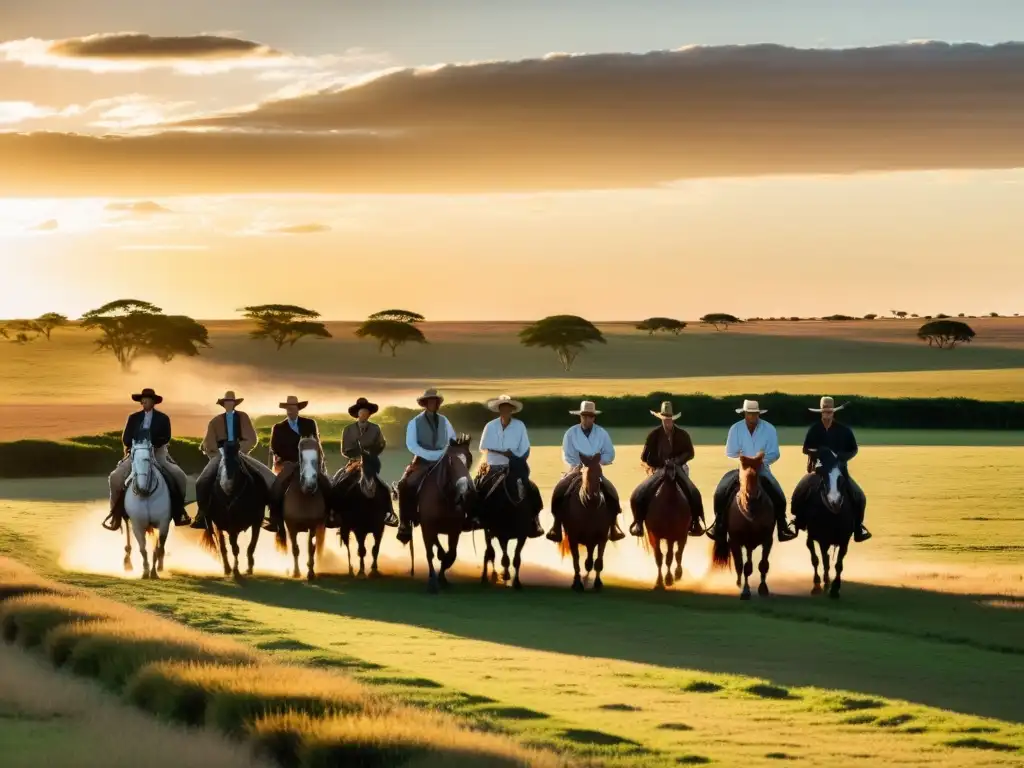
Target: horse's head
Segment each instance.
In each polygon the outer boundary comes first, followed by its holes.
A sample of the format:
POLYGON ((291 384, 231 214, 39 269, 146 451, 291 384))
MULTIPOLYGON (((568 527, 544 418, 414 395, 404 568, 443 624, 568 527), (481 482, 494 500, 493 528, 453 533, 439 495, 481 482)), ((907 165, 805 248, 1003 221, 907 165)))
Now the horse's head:
POLYGON ((454 486, 456 503, 460 505, 464 504, 474 491, 474 486, 471 479, 470 470, 473 460, 470 448, 471 437, 465 433, 450 442, 444 458, 448 474, 446 479, 454 486))
POLYGON ((226 494, 230 494, 233 490, 236 479, 240 470, 241 463, 239 443, 226 441, 219 448, 221 459, 218 478, 220 486, 226 494))
POLYGON ((511 484, 508 488, 511 496, 514 501, 522 502, 526 497, 526 491, 529 481, 529 466, 526 457, 513 456, 508 460, 508 472, 505 482, 511 484))
POLYGON ((581 499, 588 500, 598 498, 600 494, 601 484, 601 480, 603 476, 603 469, 600 455, 588 456, 581 455, 580 460, 582 468, 582 483, 580 491, 581 499))
POLYGON ((375 495, 378 485, 377 481, 381 468, 381 462, 379 457, 364 450, 362 456, 360 463, 360 470, 359 487, 364 496, 371 498, 375 495))
POLYGON ((155 472, 153 467, 154 459, 154 450, 148 434, 144 434, 133 440, 130 454, 132 470, 132 488, 135 493, 141 495, 147 495, 153 490, 155 472))
POLYGON ((746 511, 750 510, 750 503, 759 498, 762 493, 758 475, 763 463, 764 454, 760 453, 754 457, 740 456, 740 482, 739 503, 742 510, 746 511))
POLYGON ((841 508, 843 501, 843 495, 840 486, 842 479, 839 457, 831 449, 823 448, 818 451, 814 469, 823 482, 823 493, 826 503, 833 511, 837 511, 841 508))
POLYGON ((299 456, 299 485, 303 493, 310 495, 317 493, 319 472, 322 461, 322 448, 320 442, 314 438, 302 438, 299 442, 298 450, 299 456))

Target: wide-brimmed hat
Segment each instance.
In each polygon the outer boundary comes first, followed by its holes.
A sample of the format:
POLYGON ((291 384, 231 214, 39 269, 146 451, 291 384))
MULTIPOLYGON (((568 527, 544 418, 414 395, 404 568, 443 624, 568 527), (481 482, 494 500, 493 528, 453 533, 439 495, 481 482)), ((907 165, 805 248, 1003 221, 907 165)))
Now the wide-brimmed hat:
POLYGON ((376 413, 379 409, 378 405, 370 402, 364 397, 360 397, 348 410, 349 415, 356 419, 360 410, 364 409, 368 410, 371 415, 376 413))
POLYGON ((824 396, 820 398, 820 404, 819 408, 809 408, 810 412, 820 413, 828 411, 838 411, 843 410, 846 406, 846 404, 836 407, 833 397, 824 396))
POLYGON ((131 399, 136 402, 140 402, 144 398, 149 398, 153 400, 154 404, 160 404, 163 400, 162 396, 156 394, 154 390, 150 388, 144 388, 140 393, 131 395, 131 399))
POLYGON ((236 397, 235 392, 230 390, 225 393, 223 397, 217 400, 217 404, 223 407, 225 402, 230 401, 237 405, 243 402, 245 398, 240 398, 236 397))
POLYGON ((602 412, 596 409, 596 404, 592 401, 582 401, 579 410, 572 410, 568 412, 572 415, 598 415, 602 412))
POLYGON ((416 401, 421 407, 425 407, 425 401, 432 399, 436 399, 439 405, 444 402, 444 398, 435 388, 428 388, 416 401))
POLYGON ((650 411, 653 416, 663 419, 668 418, 675 420, 679 419, 682 415, 678 413, 674 413, 672 403, 668 401, 663 401, 660 412, 650 411))
POLYGON ((284 402, 279 404, 279 408, 286 408, 289 406, 296 406, 300 410, 304 409, 308 405, 308 401, 299 401, 297 397, 293 395, 289 395, 284 402))
POLYGON ((507 405, 513 407, 513 413, 518 413, 523 409, 523 405, 520 401, 512 399, 509 395, 504 394, 487 402, 488 409, 495 412, 500 412, 500 405, 507 405))
POLYGON ((736 413, 742 414, 747 413, 756 413, 763 414, 767 412, 767 410, 760 409, 758 401, 752 400, 744 400, 742 408, 736 409, 736 413))

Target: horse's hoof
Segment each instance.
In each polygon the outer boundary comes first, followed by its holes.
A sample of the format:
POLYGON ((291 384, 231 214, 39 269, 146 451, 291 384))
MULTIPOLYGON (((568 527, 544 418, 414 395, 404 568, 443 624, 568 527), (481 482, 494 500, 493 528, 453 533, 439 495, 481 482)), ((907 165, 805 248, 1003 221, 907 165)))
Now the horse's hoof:
POLYGON ((518 591, 523 589, 523 586, 517 575, 512 582, 513 589, 518 591))
POLYGON ((674 578, 673 578, 672 574, 669 574, 665 577, 664 582, 666 587, 672 587, 675 582, 674 578))
POLYGON ((151 574, 150 578, 154 580, 159 580, 160 578, 157 572, 155 570, 151 572, 151 574))
POLYGON ((150 576, 150 572, 147 570, 142 573, 141 578, 147 580, 151 578, 150 576))
POLYGON ((744 589, 740 595, 740 599, 744 601, 749 601, 751 598, 751 593, 749 589, 744 589))
POLYGON ((659 591, 664 591, 665 589, 665 584, 662 580, 658 580, 654 586, 654 590, 659 591))
POLYGON ((301 575, 298 569, 295 569, 292 574, 292 578, 297 579, 301 578, 301 575))
POLYGON ((762 597, 766 597, 770 595, 770 591, 766 584, 761 584, 758 588, 758 594, 762 597))
POLYGON ((585 588, 583 582, 577 577, 573 582, 571 587, 573 591, 580 593, 584 592, 585 588))
POLYGON ((677 582, 683 578, 683 570, 681 567, 677 567, 674 573, 674 578, 677 582))
POLYGON ((448 580, 445 575, 446 574, 440 573, 438 577, 437 581, 442 588, 448 588, 450 585, 448 580))
POLYGON ((490 575, 489 579, 491 583, 496 585, 498 583, 499 579, 498 575, 496 571, 493 571, 490 575))
POLYGON ((811 593, 811 595, 818 595, 822 594, 823 590, 821 586, 822 585, 816 585, 812 588, 811 593))
POLYGON ((598 577, 594 583, 592 587, 593 591, 601 591, 603 587, 603 582, 598 577))
POLYGON ((250 566, 246 571, 246 576, 250 577, 254 575, 254 571, 253 567, 250 566))
POLYGON ((309 571, 307 574, 307 582, 312 582, 316 580, 316 575, 314 571, 309 571))
POLYGON ((838 600, 840 596, 840 594, 839 590, 835 589, 831 589, 829 593, 829 596, 831 599, 838 600))
POLYGON ((369 574, 369 579, 377 579, 381 577, 380 571, 376 568, 372 568, 369 574))
POLYGON ((439 594, 439 587, 438 582, 436 578, 432 578, 428 580, 428 592, 431 594, 439 594))
POLYGON ((233 571, 229 568, 224 568, 224 573, 225 577, 233 576, 232 575, 233 571))
POLYGON ((367 578, 366 573, 365 571, 359 571, 354 577, 360 580, 364 580, 367 578))
POLYGON ((124 571, 127 572, 131 572, 133 571, 133 567, 132 563, 128 560, 125 560, 123 564, 124 571))

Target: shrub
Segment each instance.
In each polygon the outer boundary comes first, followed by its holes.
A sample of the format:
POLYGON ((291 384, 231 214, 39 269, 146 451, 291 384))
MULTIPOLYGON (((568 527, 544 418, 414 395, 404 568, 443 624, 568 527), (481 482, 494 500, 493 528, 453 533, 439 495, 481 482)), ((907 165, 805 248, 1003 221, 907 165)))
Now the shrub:
POLYGON ((0 606, 0 629, 6 642, 16 642, 24 647, 32 647, 40 645, 48 633, 58 627, 78 621, 109 618, 122 614, 127 610, 124 606, 84 595, 44 593, 25 594, 5 600, 0 606))

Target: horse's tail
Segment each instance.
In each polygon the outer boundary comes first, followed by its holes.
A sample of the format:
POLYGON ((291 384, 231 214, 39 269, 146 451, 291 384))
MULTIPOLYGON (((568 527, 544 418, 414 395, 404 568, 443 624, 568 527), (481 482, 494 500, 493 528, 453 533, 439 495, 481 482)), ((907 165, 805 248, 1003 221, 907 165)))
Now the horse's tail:
POLYGON ((203 549, 213 554, 218 553, 218 547, 214 537, 212 523, 205 528, 200 540, 200 544, 203 549))
POLYGON ((567 533, 563 533, 562 541, 559 544, 559 551, 562 558, 571 553, 571 546, 569 538, 567 533))
POLYGON ((656 538, 649 528, 646 528, 646 535, 641 537, 641 543, 645 553, 650 553, 657 545, 657 540, 656 538))
POLYGON ((316 530, 315 538, 316 544, 315 552, 317 557, 322 557, 324 550, 326 529, 325 525, 320 525, 316 530))
POLYGON ((731 553, 728 538, 728 532, 725 535, 714 540, 712 555, 712 563, 714 568, 719 569, 725 569, 729 567, 731 553))
POLYGON ((284 524, 282 523, 279 527, 275 535, 275 547, 278 552, 284 553, 288 551, 287 544, 287 537, 284 524))

